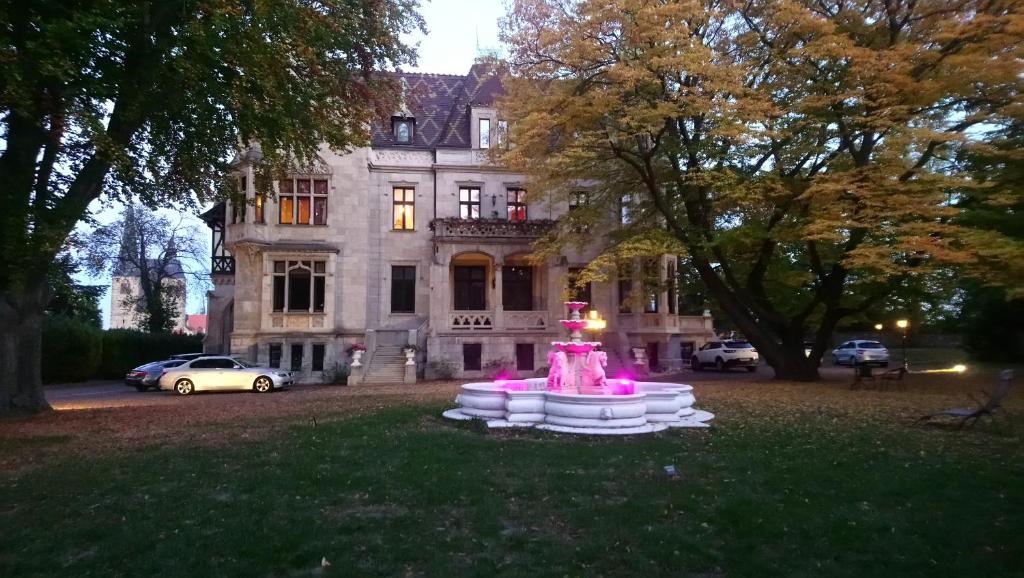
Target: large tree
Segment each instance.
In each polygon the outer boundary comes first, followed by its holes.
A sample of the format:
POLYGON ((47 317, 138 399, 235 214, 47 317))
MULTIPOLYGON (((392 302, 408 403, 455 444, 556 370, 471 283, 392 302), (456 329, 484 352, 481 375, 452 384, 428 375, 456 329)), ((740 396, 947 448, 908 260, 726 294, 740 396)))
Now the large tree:
POLYGON ((262 144, 264 171, 284 170, 286 163, 313 164, 322 141, 339 150, 363 140, 368 123, 396 91, 390 78, 376 72, 412 61, 415 52, 400 40, 401 34, 422 26, 415 0, 80 0, 0 1, 0 130, 6 145, 0 157, 0 308, 0 414, 19 408, 36 411, 47 407, 40 388, 40 321, 47 297, 47 269, 69 233, 101 193, 116 198, 138 197, 152 205, 209 195, 217 186, 239 145, 262 144))
MULTIPOLYGON (((533 190, 567 195, 585 185, 600 206, 631 205, 632 224, 612 235, 611 254, 634 258, 637 249, 680 250, 718 306, 756 347, 780 378, 811 380, 839 320, 869 309, 910 279, 949 267, 991 281, 1000 275, 1021 274, 1021 250, 999 234, 958 225, 948 191, 966 183, 952 155, 1021 112, 1023 20, 1020 3, 983 0, 677 0, 516 0, 504 22, 502 35, 510 47, 509 93, 503 107, 514 144, 504 161, 531 176, 533 190), (810 335, 815 344, 807 359, 802 343, 810 335)), ((562 240, 575 236, 588 212, 576 211, 559 231, 562 240)), ((609 261, 599 258, 591 268, 605 267, 609 261)))

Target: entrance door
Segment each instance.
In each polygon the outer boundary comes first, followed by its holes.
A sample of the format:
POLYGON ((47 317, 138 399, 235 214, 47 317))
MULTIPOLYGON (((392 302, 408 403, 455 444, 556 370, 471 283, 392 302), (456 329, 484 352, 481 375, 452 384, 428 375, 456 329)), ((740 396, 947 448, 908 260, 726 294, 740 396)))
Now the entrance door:
POLYGON ((515 344, 516 362, 517 371, 534 371, 534 344, 515 344))
POLYGON ((454 309, 462 311, 481 311, 486 310, 486 266, 454 266, 454 309))
POLYGON ((659 347, 657 342, 652 342, 647 344, 647 355, 650 368, 655 368, 660 367, 660 362, 658 354, 659 347))

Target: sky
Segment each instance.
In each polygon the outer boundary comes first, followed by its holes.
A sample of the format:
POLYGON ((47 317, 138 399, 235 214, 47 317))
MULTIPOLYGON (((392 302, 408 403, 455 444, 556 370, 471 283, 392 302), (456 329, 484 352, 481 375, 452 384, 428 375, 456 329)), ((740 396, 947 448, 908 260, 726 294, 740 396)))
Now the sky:
MULTIPOLYGON (((504 15, 505 9, 502 0, 423 0, 420 11, 426 23, 427 34, 408 35, 404 40, 418 47, 419 59, 412 71, 445 74, 466 74, 477 54, 478 48, 485 50, 499 48, 498 19, 504 15)), ((98 222, 107 223, 119 218, 123 206, 100 199, 90 205, 90 211, 98 222)), ((206 293, 190 288, 185 311, 190 314, 205 312, 206 293)), ((210 247, 210 229, 193 213, 187 213, 184 220, 203 236, 206 247, 210 247)), ((111 298, 109 290, 100 300, 104 328, 109 326, 111 298)), ((78 280, 83 283, 105 285, 109 288, 110 276, 91 277, 80 275, 78 280)), ((161 213, 176 221, 180 212, 170 209, 161 209, 161 213)), ((186 268, 208 270, 210 263, 185 264, 186 268)))

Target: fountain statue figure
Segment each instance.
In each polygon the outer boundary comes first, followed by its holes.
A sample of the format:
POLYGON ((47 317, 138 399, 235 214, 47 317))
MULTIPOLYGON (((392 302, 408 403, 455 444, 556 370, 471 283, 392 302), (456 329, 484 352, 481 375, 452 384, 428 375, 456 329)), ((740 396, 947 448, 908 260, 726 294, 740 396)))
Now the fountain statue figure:
POLYGON ((551 343, 557 349, 549 355, 550 368, 548 378, 548 390, 588 395, 600 395, 609 393, 604 368, 607 364, 607 353, 593 350, 601 346, 601 342, 586 342, 582 340, 581 330, 586 327, 587 322, 580 316, 580 310, 588 304, 586 302, 572 301, 564 303, 570 310, 570 319, 559 320, 561 324, 570 331, 570 341, 551 343))

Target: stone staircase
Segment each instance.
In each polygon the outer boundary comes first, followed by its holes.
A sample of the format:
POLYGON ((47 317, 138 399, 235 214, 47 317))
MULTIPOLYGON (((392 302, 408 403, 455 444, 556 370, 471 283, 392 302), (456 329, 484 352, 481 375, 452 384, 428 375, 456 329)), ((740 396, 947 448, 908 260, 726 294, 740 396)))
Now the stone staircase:
POLYGON ((362 383, 369 384, 401 384, 404 380, 406 358, 400 346, 390 346, 378 345, 368 366, 362 383))

